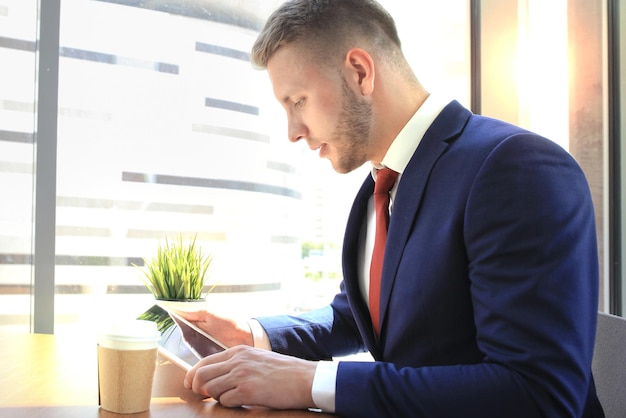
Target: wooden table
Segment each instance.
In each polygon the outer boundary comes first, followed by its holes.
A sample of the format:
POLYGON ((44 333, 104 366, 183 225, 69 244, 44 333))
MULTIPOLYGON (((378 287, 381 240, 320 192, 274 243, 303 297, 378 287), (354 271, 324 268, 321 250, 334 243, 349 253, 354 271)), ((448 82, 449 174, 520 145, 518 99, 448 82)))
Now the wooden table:
POLYGON ((98 405, 97 362, 97 351, 95 342, 89 338, 84 339, 38 334, 0 334, 0 418, 45 418, 131 417, 135 418, 184 417, 284 417, 319 418, 332 416, 310 411, 280 411, 261 408, 226 408, 212 400, 202 399, 183 386, 183 370, 159 356, 153 387, 150 410, 140 414, 122 415, 102 410, 98 405))

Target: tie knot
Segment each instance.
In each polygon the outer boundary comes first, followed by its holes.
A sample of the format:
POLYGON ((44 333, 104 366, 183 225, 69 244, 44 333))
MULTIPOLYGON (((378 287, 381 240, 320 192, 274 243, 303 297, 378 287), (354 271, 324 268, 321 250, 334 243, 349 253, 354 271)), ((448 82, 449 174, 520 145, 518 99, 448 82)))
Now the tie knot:
POLYGON ((375 185, 374 194, 380 194, 378 193, 388 194, 392 188, 398 176, 398 173, 388 168, 384 168, 377 171, 375 185))

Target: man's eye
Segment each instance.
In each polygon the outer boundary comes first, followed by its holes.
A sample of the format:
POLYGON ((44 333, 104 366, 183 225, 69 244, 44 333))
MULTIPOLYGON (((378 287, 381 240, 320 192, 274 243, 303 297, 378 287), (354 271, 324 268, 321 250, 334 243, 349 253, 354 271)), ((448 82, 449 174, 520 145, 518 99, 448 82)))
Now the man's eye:
POLYGON ((294 107, 298 108, 303 106, 305 102, 305 100, 304 98, 300 98, 294 103, 294 107))

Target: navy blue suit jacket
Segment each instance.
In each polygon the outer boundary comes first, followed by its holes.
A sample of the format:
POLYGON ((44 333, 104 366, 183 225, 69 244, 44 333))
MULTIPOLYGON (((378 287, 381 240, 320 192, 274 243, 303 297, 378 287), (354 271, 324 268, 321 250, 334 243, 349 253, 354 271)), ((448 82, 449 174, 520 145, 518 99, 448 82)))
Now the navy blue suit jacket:
POLYGON ((374 186, 369 175, 356 196, 346 229, 343 252, 344 278, 340 292, 328 307, 301 315, 258 318, 269 335, 273 350, 310 359, 323 359, 369 349, 376 362, 340 362, 336 386, 336 413, 347 417, 581 417, 602 416, 590 371, 596 330, 599 273, 593 206, 586 178, 574 159, 555 143, 512 125, 473 114, 454 101, 443 109, 426 133, 400 180, 390 221, 381 290, 381 336, 377 342, 358 284, 358 252, 362 245, 368 201, 374 186))

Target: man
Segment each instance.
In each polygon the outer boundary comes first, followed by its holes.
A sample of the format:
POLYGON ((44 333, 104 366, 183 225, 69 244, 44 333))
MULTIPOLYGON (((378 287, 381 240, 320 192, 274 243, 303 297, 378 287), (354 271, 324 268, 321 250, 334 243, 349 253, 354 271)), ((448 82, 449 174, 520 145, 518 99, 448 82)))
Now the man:
POLYGON ((340 292, 328 307, 301 315, 258 318, 248 326, 210 312, 186 313, 188 317, 233 348, 205 358, 187 374, 184 385, 227 406, 260 405, 275 408, 316 408, 350 417, 602 417, 591 374, 598 299, 598 267, 593 208, 585 176, 571 156, 549 140, 502 122, 474 115, 456 102, 445 102, 423 89, 404 58, 393 19, 374 0, 296 0, 287 2, 271 16, 253 48, 253 64, 268 71, 276 97, 287 113, 289 140, 295 142, 303 140, 322 157, 328 158, 337 172, 346 173, 370 161, 373 169, 357 194, 346 228, 343 252, 343 279, 340 292), (376 232, 372 193, 375 181, 385 166, 400 174, 391 191, 391 210, 379 296, 369 300, 377 285, 368 281, 376 232), (328 362, 324 359, 370 350, 374 362, 328 362))

